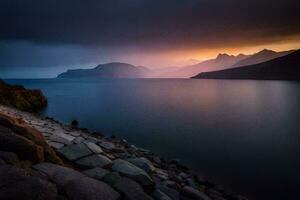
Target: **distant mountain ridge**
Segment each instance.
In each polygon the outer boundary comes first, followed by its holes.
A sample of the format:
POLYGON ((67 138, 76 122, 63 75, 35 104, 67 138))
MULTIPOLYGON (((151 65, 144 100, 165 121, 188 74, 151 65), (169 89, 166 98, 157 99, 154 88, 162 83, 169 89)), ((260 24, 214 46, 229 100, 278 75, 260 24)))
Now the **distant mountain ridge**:
POLYGON ((207 60, 197 64, 188 66, 182 67, 179 69, 169 72, 165 72, 165 73, 161 75, 161 77, 170 78, 188 78, 197 74, 201 72, 206 71, 217 70, 222 69, 227 66, 229 67, 239 61, 248 57, 247 55, 241 54, 240 54, 236 56, 225 54, 220 54, 214 59, 207 60))
POLYGON ((181 67, 179 69, 166 71, 160 74, 161 77, 168 78, 188 78, 196 75, 200 73, 205 72, 215 71, 238 67, 243 66, 257 64, 283 56, 293 52, 294 50, 278 52, 266 49, 258 52, 251 55, 240 54, 236 56, 225 54, 220 54, 214 59, 207 60, 197 64, 181 67))
POLYGON ((277 58, 278 57, 284 56, 293 52, 294 52, 294 50, 278 52, 271 50, 265 49, 261 51, 250 56, 249 57, 239 61, 235 64, 230 67, 237 67, 241 66, 252 65, 260 63, 277 58))
POLYGON ((94 68, 90 69, 81 69, 67 70, 67 72, 62 73, 57 76, 57 78, 94 78, 92 77, 99 78, 143 78, 147 77, 150 71, 147 68, 143 67, 138 67, 130 64, 114 62, 115 63, 101 64, 99 65, 94 68))
POLYGON ((300 80, 300 50, 296 50, 289 54, 284 56, 278 57, 274 59, 261 63, 253 65, 250 65, 234 68, 210 72, 203 72, 192 78, 207 79, 243 79, 266 80, 300 80))

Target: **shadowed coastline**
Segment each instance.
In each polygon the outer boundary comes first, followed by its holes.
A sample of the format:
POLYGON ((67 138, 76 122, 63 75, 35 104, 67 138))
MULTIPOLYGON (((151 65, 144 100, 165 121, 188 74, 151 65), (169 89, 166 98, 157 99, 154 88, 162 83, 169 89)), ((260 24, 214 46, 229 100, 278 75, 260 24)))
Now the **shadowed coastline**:
POLYGON ((246 66, 217 71, 201 73, 191 78, 200 79, 241 79, 264 80, 300 80, 300 49, 290 54, 265 62, 253 65, 246 66))

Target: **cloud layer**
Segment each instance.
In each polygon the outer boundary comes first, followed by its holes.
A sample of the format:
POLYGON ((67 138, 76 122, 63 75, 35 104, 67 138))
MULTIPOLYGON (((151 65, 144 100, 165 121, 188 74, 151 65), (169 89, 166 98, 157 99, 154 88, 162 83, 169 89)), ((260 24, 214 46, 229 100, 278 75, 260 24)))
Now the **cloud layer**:
POLYGON ((81 0, 45 0, 41 1, 31 0, 2 0, 0 4, 0 23, 1 27, 0 38, 13 40, 18 39, 27 40, 39 43, 56 44, 72 44, 112 46, 127 46, 153 48, 157 47, 164 48, 180 48, 206 46, 216 46, 238 42, 260 42, 266 40, 279 40, 285 37, 300 34, 300 27, 299 23, 300 15, 300 2, 296 0, 263 0, 259 1, 249 0, 242 1, 238 0, 162 0, 91 0, 87 1, 81 0))

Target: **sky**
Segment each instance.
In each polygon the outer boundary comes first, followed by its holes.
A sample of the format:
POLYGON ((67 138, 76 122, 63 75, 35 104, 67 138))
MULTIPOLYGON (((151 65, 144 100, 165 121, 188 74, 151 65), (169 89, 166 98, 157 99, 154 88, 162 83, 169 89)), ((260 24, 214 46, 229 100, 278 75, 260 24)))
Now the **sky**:
POLYGON ((59 73, 71 68, 90 68, 100 63, 113 62, 124 62, 154 68, 183 65, 187 61, 191 59, 203 60, 214 57, 219 53, 237 54, 242 53, 250 54, 266 48, 279 51, 300 48, 300 0, 294 0, 203 0, 67 0, 0 0, 0 77, 8 78, 21 77, 54 77, 59 73))

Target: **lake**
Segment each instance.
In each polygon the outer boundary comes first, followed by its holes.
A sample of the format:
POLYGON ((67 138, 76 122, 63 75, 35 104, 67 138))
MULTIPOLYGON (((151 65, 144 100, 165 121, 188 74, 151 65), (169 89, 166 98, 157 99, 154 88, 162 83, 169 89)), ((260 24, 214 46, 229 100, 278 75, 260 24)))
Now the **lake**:
POLYGON ((225 188, 255 200, 264 200, 268 199, 277 200, 293 200, 300 199, 299 185, 300 181, 300 82, 276 81, 220 80, 159 79, 117 79, 83 80, 48 79, 20 80, 6 80, 11 83, 22 84, 29 88, 40 88, 48 98, 49 105, 41 114, 45 116, 50 116, 68 124, 75 119, 79 121, 79 125, 94 131, 100 131, 107 135, 113 135, 126 139, 135 145, 149 149, 165 158, 175 158, 197 170, 206 178, 224 186, 225 188))

